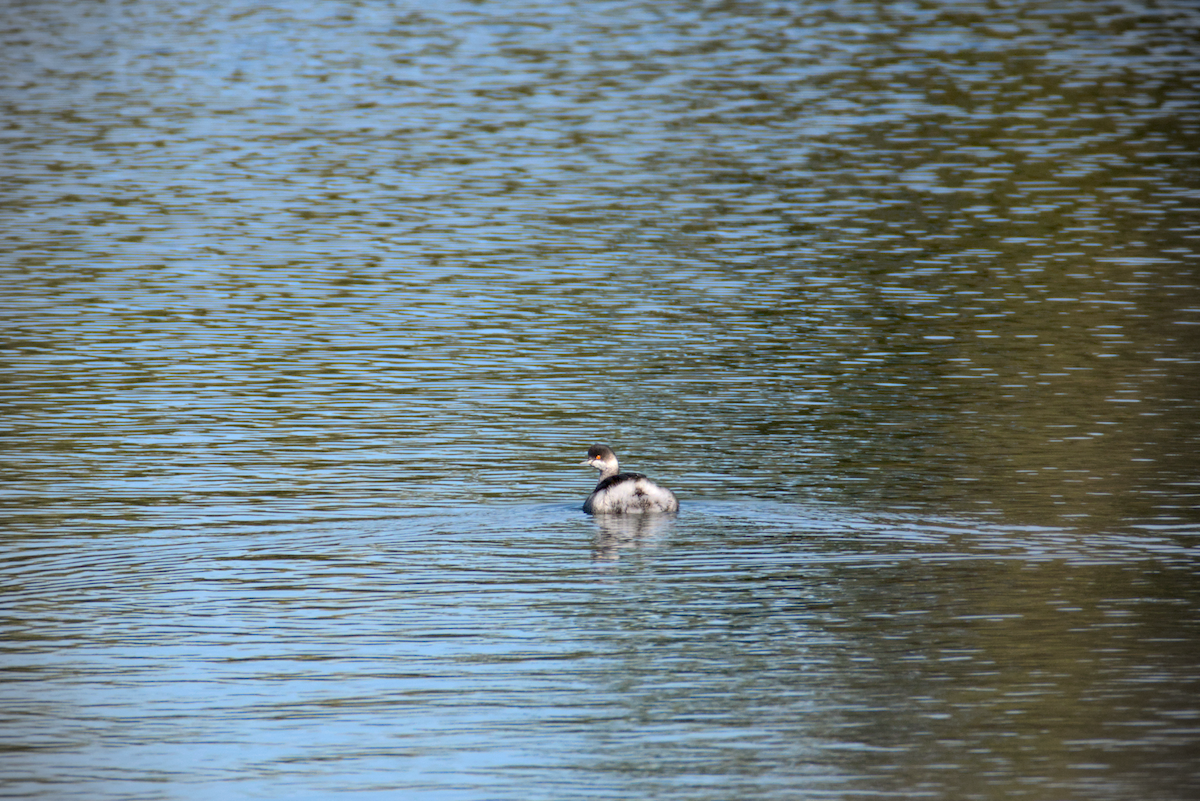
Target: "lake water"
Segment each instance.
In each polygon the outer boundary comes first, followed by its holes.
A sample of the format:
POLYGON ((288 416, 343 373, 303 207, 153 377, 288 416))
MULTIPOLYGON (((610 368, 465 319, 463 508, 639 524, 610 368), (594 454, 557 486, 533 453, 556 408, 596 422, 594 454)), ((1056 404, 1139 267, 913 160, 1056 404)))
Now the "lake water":
POLYGON ((0 261, 3 266, 4 527, 0 555, 0 795, 41 799, 384 798, 459 799, 1194 799, 1200 792, 1200 13, 1187 2, 536 2, 10 2, 0 32, 0 261), (597 441, 678 493, 678 517, 604 520, 579 511, 596 475, 578 463, 597 441))

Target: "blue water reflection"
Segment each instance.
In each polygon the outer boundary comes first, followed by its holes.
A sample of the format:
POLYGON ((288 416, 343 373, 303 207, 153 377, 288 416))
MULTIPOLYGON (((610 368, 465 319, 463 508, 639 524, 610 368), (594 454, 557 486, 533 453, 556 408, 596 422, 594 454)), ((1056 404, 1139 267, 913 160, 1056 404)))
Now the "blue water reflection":
POLYGON ((6 573, 11 606, 41 614, 9 629, 7 727, 23 745, 9 775, 19 790, 54 794, 46 781, 68 760, 74 785, 104 796, 193 796, 293 788, 303 797, 346 792, 408 792, 436 797, 654 794, 693 798, 698 791, 777 795, 924 791, 946 797, 1031 782, 1046 791, 1118 797, 1127 787, 1171 789, 1188 771, 1190 688, 1178 680, 1195 672, 1177 609, 1195 602, 1190 553, 1160 536, 1086 539, 1066 530, 1019 531, 924 519, 856 519, 783 505, 699 503, 648 535, 595 522, 560 504, 449 510, 298 526, 292 523, 211 525, 140 536, 138 547, 64 547, 6 573))

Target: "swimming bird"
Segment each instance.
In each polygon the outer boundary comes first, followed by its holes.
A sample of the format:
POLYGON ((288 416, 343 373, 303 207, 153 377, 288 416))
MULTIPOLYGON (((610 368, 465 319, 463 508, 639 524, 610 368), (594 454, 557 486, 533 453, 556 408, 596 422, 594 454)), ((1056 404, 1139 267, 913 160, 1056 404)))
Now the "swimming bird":
POLYGON ((675 512, 680 507, 674 493, 638 473, 620 473, 616 455, 608 446, 594 445, 588 449, 588 459, 580 464, 593 467, 600 471, 600 481, 584 503, 582 510, 590 514, 632 514, 652 512, 675 512))

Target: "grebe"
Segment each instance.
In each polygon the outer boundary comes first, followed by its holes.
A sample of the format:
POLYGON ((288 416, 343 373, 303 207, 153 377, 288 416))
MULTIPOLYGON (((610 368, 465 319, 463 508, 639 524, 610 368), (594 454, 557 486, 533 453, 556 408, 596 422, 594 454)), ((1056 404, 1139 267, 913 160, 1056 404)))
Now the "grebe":
POLYGON ((588 449, 588 459, 580 464, 591 466, 600 471, 600 481, 583 505, 583 511, 590 514, 622 514, 656 512, 676 512, 679 507, 677 499, 671 491, 655 483, 640 473, 620 473, 616 456, 608 446, 594 445, 588 449))

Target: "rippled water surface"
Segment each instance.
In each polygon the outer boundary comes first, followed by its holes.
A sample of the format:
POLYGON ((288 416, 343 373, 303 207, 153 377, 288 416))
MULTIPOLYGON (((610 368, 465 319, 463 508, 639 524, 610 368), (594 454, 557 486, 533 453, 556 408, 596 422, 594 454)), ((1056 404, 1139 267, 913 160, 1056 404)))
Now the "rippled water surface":
POLYGON ((379 798, 494 799, 1195 799, 1200 789, 1200 13, 1184 2, 456 2, 0 2, 0 256, 4 430, 0 580, 0 794, 42 799, 379 798), (595 477, 578 462, 596 441, 677 492, 678 517, 595 521, 578 510, 595 477))

